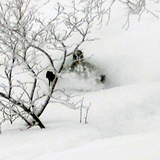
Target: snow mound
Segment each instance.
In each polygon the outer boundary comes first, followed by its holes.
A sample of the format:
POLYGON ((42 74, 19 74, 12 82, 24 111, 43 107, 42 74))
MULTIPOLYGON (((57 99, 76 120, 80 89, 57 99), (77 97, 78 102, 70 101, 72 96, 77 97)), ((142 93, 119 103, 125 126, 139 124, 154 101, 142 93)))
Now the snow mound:
POLYGON ((34 127, 26 131, 20 131, 20 123, 15 123, 11 126, 7 125, 3 127, 0 142, 3 146, 0 152, 0 159, 25 159, 23 160, 31 159, 35 160, 46 159, 51 159, 53 158, 59 160, 67 159, 92 160, 99 158, 100 159, 113 159, 117 160, 130 159, 130 160, 145 159, 149 160, 154 159, 159 159, 160 155, 158 151, 160 139, 159 135, 160 121, 160 98, 156 95, 160 95, 160 82, 156 82, 152 83, 147 83, 130 85, 112 88, 94 92, 88 92, 82 96, 75 97, 75 100, 80 99, 84 96, 84 107, 91 103, 91 108, 89 109, 88 120, 88 124, 84 125, 85 107, 83 110, 83 123, 79 124, 79 115, 80 111, 78 109, 72 110, 63 105, 51 103, 46 109, 41 118, 46 127, 45 131, 38 128, 34 127))
POLYGON ((80 147, 64 151, 65 152, 53 153, 48 153, 37 158, 33 160, 53 159, 51 158, 54 157, 54 160, 67 160, 65 159, 74 160, 94 160, 98 159, 103 160, 127 160, 125 159, 132 160, 143 160, 141 159, 150 160, 156 160, 160 159, 160 154, 158 154, 160 149, 159 145, 160 141, 160 136, 158 132, 155 132, 151 133, 126 136, 111 138, 113 139, 100 140, 90 143, 80 147))
POLYGON ((60 88, 64 88, 66 90, 74 92, 77 90, 78 91, 88 92, 89 91, 95 91, 100 90, 104 88, 105 88, 105 84, 104 84, 100 82, 99 81, 99 77, 95 74, 97 73, 91 72, 93 73, 89 73, 89 77, 85 78, 84 79, 84 75, 81 74, 81 75, 74 72, 65 72, 67 73, 63 73, 63 74, 60 80, 59 79, 60 88))
POLYGON ((107 137, 127 134, 131 134, 140 132, 149 131, 156 129, 160 127, 159 120, 160 122, 160 98, 156 95, 160 95, 160 82, 155 82, 153 83, 143 83, 131 85, 121 86, 123 87, 117 87, 110 89, 104 90, 97 92, 90 93, 85 96, 85 103, 87 104, 91 103, 91 107, 89 113, 89 119, 90 125, 94 125, 99 129, 102 134, 102 136, 107 137))

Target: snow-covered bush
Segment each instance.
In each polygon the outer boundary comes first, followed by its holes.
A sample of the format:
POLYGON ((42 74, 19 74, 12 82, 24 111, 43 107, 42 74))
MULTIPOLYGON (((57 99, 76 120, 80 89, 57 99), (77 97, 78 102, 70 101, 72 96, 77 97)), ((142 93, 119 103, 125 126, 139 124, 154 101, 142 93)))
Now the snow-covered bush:
MULTIPOLYGON (((0 110, 2 114, 1 122, 8 120, 12 123, 18 118, 21 118, 30 126, 38 124, 40 128, 45 128, 44 124, 41 122, 40 117, 43 112, 51 101, 53 94, 57 91, 56 88, 57 83, 60 79, 59 76, 63 70, 67 57, 71 56, 75 51, 81 47, 84 42, 89 42, 93 41, 97 38, 90 35, 94 26, 102 24, 103 20, 108 22, 110 19, 111 9, 117 1, 113 0, 114 1, 89 0, 85 1, 81 0, 74 0, 70 2, 67 2, 67 5, 58 3, 52 8, 53 12, 51 17, 47 16, 43 17, 44 13, 39 13, 45 2, 40 6, 34 4, 29 0, 8 0, 6 1, 0 2, 0 52, 1 56, 0 63, 1 77, 0 90, 0 110), (56 76, 56 77, 50 88, 45 77, 46 72, 51 69, 56 76)), ((77 65, 77 69, 73 71, 79 73, 83 70, 80 74, 75 74, 84 78, 97 77, 98 70, 94 69, 95 67, 84 60, 83 65, 77 65)), ((102 75, 93 82, 101 81, 105 77, 102 75)), ((149 11, 146 7, 146 3, 142 4, 143 11, 149 11)), ((130 12, 127 13, 127 23, 129 23, 129 18, 130 12)), ((119 3, 126 4, 120 0, 119 3)), ((47 5, 52 1, 47 1, 47 5)))
MULTIPOLYGON (((40 7, 34 4, 29 0, 8 0, 8 1, 0 3, 0 15, 1 19, 0 24, 0 40, 1 48, 0 46, 1 62, 1 74, 0 95, 1 99, 0 104, 0 109, 2 113, 2 122, 9 120, 12 124, 17 118, 21 118, 30 126, 38 124, 40 128, 46 128, 39 118, 52 99, 56 91, 55 88, 59 79, 59 75, 62 71, 67 57, 73 55, 71 54, 86 41, 92 41, 94 40, 87 37, 91 31, 94 20, 99 16, 96 16, 94 7, 88 2, 80 2, 80 9, 78 4, 75 0, 68 7, 59 3, 54 6, 54 11, 52 17, 41 18, 42 13, 39 11, 44 4, 40 7), (56 76, 56 78, 49 88, 46 77, 46 72, 51 69, 56 76), (77 41, 72 42, 75 37, 77 41)), ((50 2, 48 0, 46 4, 50 2)))

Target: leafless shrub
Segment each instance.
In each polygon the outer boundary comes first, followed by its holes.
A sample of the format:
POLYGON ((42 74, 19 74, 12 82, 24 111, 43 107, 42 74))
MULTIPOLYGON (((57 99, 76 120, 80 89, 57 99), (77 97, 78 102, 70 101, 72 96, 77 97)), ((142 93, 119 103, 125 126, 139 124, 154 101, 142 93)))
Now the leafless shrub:
MULTIPOLYGON (((93 25, 98 24, 102 24, 103 20, 109 22, 112 7, 116 1, 114 0, 73 0, 71 4, 65 5, 61 5, 59 2, 54 8, 54 16, 51 18, 42 19, 37 16, 39 12, 39 8, 31 4, 31 0, 8 0, 5 2, 0 2, 0 53, 1 57, 0 62, 0 68, 1 72, 0 76, 1 80, 0 87, 0 115, 1 113, 0 125, 8 119, 12 124, 17 118, 21 118, 30 126, 38 124, 40 128, 45 128, 44 124, 41 122, 40 117, 45 109, 52 100, 56 85, 60 74, 64 66, 67 57, 71 55, 84 43, 94 41, 95 39, 88 36, 92 31, 93 25), (51 68, 56 77, 49 89, 45 89, 49 86, 43 75, 49 67, 51 68), (53 56, 53 53, 57 53, 62 56, 58 60, 58 68, 55 64, 58 58, 53 56)), ((125 25, 129 25, 129 14, 142 14, 145 10, 151 13, 153 12, 147 9, 145 0, 124 0, 126 1, 118 0, 129 8, 127 21, 125 25)), ((88 108, 86 111, 86 118, 85 123, 87 123, 88 108)), ((66 106, 70 104, 69 101, 65 101, 66 106)), ((159 1, 154 1, 155 3, 159 3, 159 1)))

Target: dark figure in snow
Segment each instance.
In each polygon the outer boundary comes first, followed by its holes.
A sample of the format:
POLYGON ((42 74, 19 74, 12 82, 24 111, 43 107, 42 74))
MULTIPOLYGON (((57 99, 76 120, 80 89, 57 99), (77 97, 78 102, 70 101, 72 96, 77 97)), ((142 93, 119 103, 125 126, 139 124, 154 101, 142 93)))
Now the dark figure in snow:
POLYGON ((73 52, 73 61, 70 66, 67 67, 69 68, 65 68, 66 71, 66 69, 70 72, 78 73, 77 74, 78 76, 85 79, 90 79, 88 78, 94 77, 97 82, 100 83, 105 83, 106 79, 106 75, 102 74, 100 74, 100 70, 92 64, 88 62, 84 59, 84 55, 82 51, 80 50, 76 50, 74 54, 73 52))
POLYGON ((73 61, 70 67, 70 71, 75 71, 75 70, 79 64, 82 65, 83 65, 84 61, 84 56, 82 51, 80 50, 76 50, 74 54, 73 55, 73 61))
POLYGON ((75 63, 79 63, 83 61, 84 57, 83 52, 80 50, 76 50, 76 51, 73 55, 73 60, 75 63))
POLYGON ((55 78, 56 77, 54 73, 53 75, 53 72, 49 71, 47 71, 46 76, 47 79, 48 77, 49 85, 50 87, 51 81, 52 83, 55 78))

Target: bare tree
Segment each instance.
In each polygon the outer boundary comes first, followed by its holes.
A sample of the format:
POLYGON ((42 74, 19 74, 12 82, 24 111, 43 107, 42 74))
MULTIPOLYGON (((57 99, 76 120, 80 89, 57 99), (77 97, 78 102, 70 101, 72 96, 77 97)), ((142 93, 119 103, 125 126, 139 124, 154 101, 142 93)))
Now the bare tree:
POLYGON ((125 8, 124 10, 125 14, 124 16, 126 17, 126 21, 124 25, 124 26, 127 30, 130 24, 130 17, 131 15, 135 15, 139 17, 138 18, 139 21, 144 13, 148 13, 157 18, 158 20, 159 18, 159 10, 154 9, 149 6, 157 6, 160 2, 159 0, 85 0, 81 0, 82 3, 85 3, 85 5, 89 6, 90 11, 89 13, 97 16, 97 21, 98 19, 99 24, 103 24, 101 23, 104 22, 108 24, 110 20, 113 6, 117 3, 119 3, 123 4, 125 8))
POLYGON ((126 21, 123 27, 127 29, 129 28, 130 22, 130 17, 131 15, 135 15, 138 16, 138 20, 139 22, 141 18, 144 13, 148 13, 152 15, 154 17, 158 19, 159 19, 159 10, 155 10, 150 8, 150 5, 151 7, 154 3, 154 7, 155 6, 159 4, 160 4, 160 1, 159 0, 155 1, 156 0, 149 0, 151 1, 147 0, 118 0, 123 4, 124 4, 125 7, 126 5, 126 21))
MULTIPOLYGON (((92 30, 94 24, 102 24, 104 18, 107 14, 107 23, 110 19, 111 9, 116 0, 73 0, 68 6, 58 3, 54 8, 54 14, 52 18, 47 18, 43 19, 38 16, 39 12, 39 8, 31 4, 31 0, 8 0, 4 3, 0 1, 0 55, 1 53, 0 66, 1 73, 0 76, 1 80, 0 87, 0 114, 1 120, 0 125, 8 119, 12 124, 17 118, 21 118, 30 126, 38 124, 40 128, 45 128, 44 124, 41 122, 40 117, 43 112, 52 100, 54 94, 57 90, 55 88, 59 79, 59 75, 62 71, 67 57, 71 55, 85 42, 93 41, 96 39, 90 39, 89 36, 92 30), (56 76, 50 87, 45 79, 44 74, 49 67, 56 76), (59 65, 54 65, 57 61, 59 65)), ((143 12, 142 9, 147 10, 145 0, 137 0, 135 3, 130 0, 123 1, 118 0, 129 7, 130 10, 128 16, 132 13, 138 14, 143 12)), ((67 100, 64 105, 70 104, 67 100)), ((86 117, 87 117, 88 112, 87 110, 86 117)), ((87 118, 86 119, 87 124, 87 118)))
POLYGON ((80 10, 74 0, 71 5, 67 7, 69 11, 63 6, 58 3, 55 9, 55 13, 54 18, 42 20, 36 17, 38 11, 37 7, 31 5, 30 0, 12 0, 5 3, 0 2, 0 14, 1 18, 0 23, 0 40, 1 48, 0 46, 1 60, 1 69, 2 73, 0 76, 2 80, 0 86, 0 95, 1 97, 0 108, 2 116, 2 122, 9 120, 11 123, 18 118, 22 118, 29 126, 33 126, 34 124, 38 124, 40 128, 45 128, 45 127, 39 118, 47 106, 50 102, 54 92, 59 76, 64 66, 67 56, 69 56, 79 48, 81 44, 87 41, 91 41, 94 39, 88 39, 88 35, 91 31, 94 19, 97 17, 89 13, 89 11, 84 8, 80 10), (47 68, 51 68, 56 77, 51 85, 49 90, 45 90, 47 85, 49 87, 42 75, 47 68), (53 52, 61 55, 58 61, 60 65, 55 66, 56 57, 53 57, 53 52), (76 36, 77 42, 72 43, 76 36))

